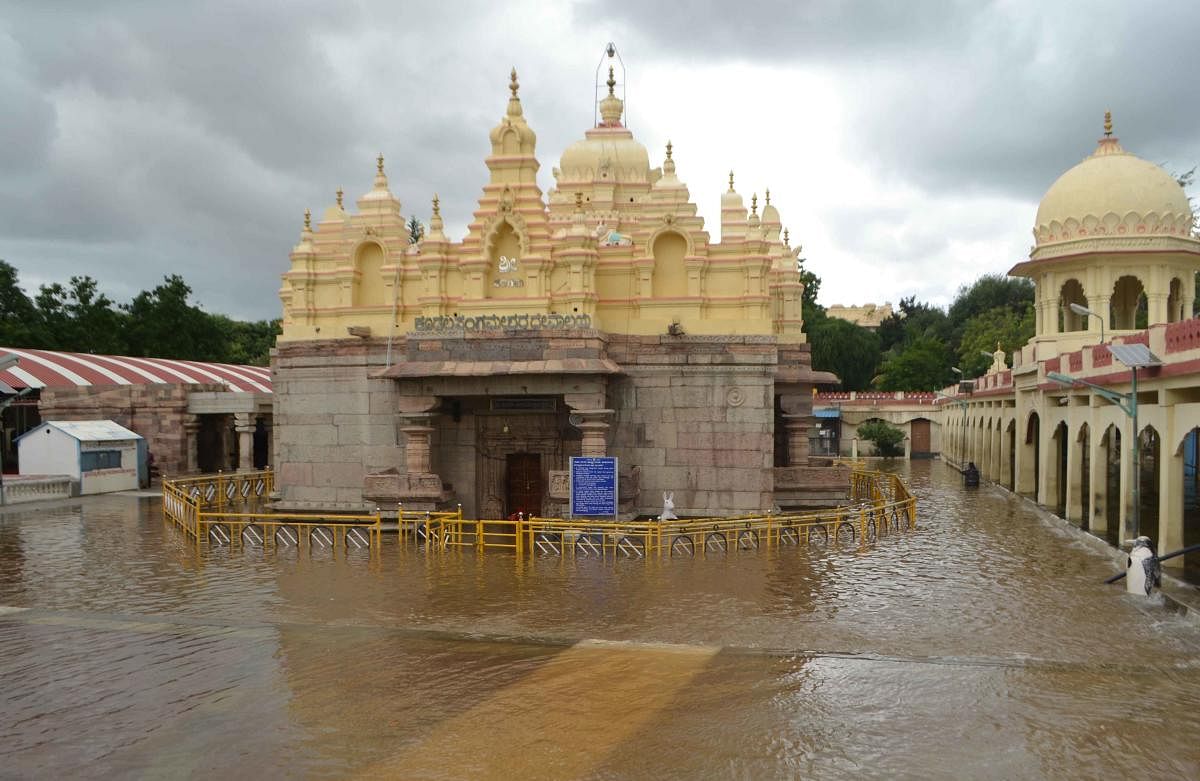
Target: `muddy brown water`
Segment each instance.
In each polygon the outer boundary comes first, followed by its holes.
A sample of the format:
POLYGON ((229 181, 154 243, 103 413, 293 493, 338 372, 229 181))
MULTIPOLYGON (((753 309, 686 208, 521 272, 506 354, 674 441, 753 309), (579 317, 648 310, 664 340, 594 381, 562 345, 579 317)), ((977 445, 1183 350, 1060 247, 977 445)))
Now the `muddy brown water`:
POLYGON ((1115 570, 1106 551, 998 488, 963 491, 956 473, 936 461, 899 465, 920 501, 920 528, 861 547, 763 550, 695 560, 564 560, 406 550, 391 536, 375 557, 216 550, 198 553, 161 517, 158 500, 116 496, 42 509, 10 509, 0 516, 0 777, 452 778, 1200 778, 1200 625, 1157 600, 1137 600, 1100 581, 1115 570))

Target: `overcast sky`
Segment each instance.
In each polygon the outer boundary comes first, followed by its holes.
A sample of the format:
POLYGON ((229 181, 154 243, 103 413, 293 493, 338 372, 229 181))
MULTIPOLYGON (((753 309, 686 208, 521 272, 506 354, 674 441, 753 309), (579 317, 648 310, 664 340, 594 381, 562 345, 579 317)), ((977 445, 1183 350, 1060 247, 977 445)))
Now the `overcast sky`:
POLYGON ((278 288, 307 206, 319 215, 341 185, 349 202, 371 188, 375 154, 381 151, 404 214, 428 220, 430 196, 438 191, 449 236, 461 238, 485 181, 489 131, 504 113, 509 67, 518 68, 526 117, 538 135, 541 187, 548 191, 560 152, 592 125, 594 73, 606 41, 615 41, 628 70, 628 124, 659 166, 666 140, 673 140, 678 172, 718 240, 719 198, 732 168, 744 197, 766 188, 822 284, 822 304, 897 301, 907 294, 945 306, 959 286, 986 272, 1004 272, 1027 256, 1037 201, 1059 174, 1092 152, 1107 108, 1126 149, 1176 172, 1200 163, 1200 3, 1110 2, 728 2, 370 2, 151 2, 27 0, 0 4, 0 257, 17 267, 26 290, 76 274, 90 274, 118 302, 179 272, 207 310, 255 319, 279 316, 278 288))

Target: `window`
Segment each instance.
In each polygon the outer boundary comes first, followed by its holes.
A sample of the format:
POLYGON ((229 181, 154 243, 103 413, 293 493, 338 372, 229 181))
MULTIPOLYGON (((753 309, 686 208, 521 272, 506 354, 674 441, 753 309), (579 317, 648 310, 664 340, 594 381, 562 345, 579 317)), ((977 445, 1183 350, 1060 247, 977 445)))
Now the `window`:
POLYGON ((81 471, 86 472, 107 469, 121 468, 122 462, 120 450, 95 450, 81 453, 81 471))

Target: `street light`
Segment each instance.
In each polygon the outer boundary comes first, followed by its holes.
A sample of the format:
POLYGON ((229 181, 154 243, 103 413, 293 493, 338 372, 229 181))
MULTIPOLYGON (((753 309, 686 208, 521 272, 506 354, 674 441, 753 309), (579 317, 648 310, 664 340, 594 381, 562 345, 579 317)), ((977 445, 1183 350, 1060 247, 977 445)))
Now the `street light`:
POLYGON ((1082 385, 1092 389, 1101 397, 1115 404, 1131 418, 1133 432, 1132 443, 1133 477, 1132 495, 1133 501, 1132 526, 1132 538, 1137 539, 1140 531, 1140 474, 1141 468, 1140 435, 1138 424, 1138 369, 1163 365, 1162 361, 1153 355, 1147 345, 1136 344, 1108 344, 1109 351, 1116 360, 1131 369, 1131 391, 1127 394, 1122 394, 1107 388, 1057 372, 1046 372, 1047 379, 1066 386, 1082 385))
POLYGON ((1076 314, 1086 317, 1095 317, 1100 321, 1101 337, 1101 344, 1105 342, 1104 333, 1105 320, 1101 315, 1078 303, 1069 303, 1070 310, 1076 314))

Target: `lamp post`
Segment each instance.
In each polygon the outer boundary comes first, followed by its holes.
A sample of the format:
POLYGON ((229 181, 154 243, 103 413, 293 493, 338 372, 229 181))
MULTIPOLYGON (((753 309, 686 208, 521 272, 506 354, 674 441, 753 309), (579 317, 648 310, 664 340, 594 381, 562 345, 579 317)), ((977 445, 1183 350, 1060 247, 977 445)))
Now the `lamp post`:
POLYGON ((1076 314, 1086 317, 1095 317, 1100 321, 1101 337, 1101 345, 1105 340, 1104 335, 1105 319, 1101 315, 1078 303, 1069 303, 1070 310, 1076 314))
POLYGON ((1116 360, 1131 369, 1131 391, 1127 394, 1122 394, 1093 383, 1056 372, 1047 372, 1046 378, 1054 382, 1068 386, 1082 385, 1091 389, 1098 395, 1115 404, 1130 417, 1133 431, 1132 452, 1133 473, 1132 482, 1132 538, 1136 539, 1140 532, 1140 487, 1141 467, 1140 434, 1138 426, 1138 369, 1163 365, 1162 361, 1153 355, 1145 344, 1114 344, 1107 347, 1116 360))

